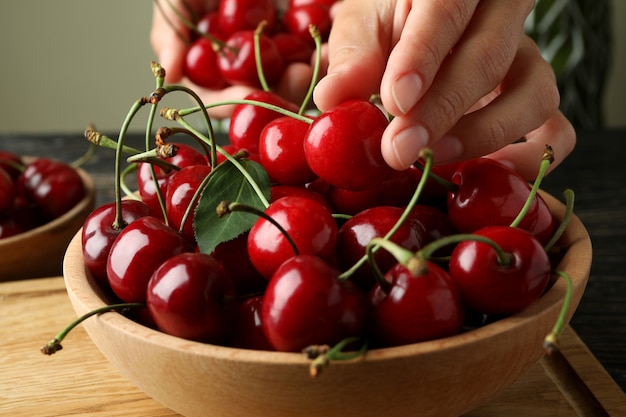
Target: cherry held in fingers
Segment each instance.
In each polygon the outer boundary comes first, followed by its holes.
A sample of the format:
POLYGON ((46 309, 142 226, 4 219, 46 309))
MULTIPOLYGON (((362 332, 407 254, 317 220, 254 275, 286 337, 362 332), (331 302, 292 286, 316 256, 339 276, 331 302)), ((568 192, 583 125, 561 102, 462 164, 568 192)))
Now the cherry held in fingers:
POLYGON ((377 106, 370 102, 361 100, 349 100, 317 116, 309 128, 305 140, 305 154, 308 165, 318 176, 334 186, 349 190, 361 190, 374 188, 390 176, 393 171, 384 161, 381 151, 381 141, 383 132, 388 124, 388 119, 377 106))

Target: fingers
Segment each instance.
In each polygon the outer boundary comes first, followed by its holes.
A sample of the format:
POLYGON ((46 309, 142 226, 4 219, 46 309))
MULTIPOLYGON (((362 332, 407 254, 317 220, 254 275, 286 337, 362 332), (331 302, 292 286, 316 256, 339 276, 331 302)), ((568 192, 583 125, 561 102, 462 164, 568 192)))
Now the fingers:
POLYGON ((386 64, 387 56, 387 45, 391 35, 391 28, 382 22, 388 22, 392 17, 393 10, 389 8, 388 3, 375 0, 343 0, 334 20, 328 43, 328 73, 316 86, 314 94, 314 100, 318 108, 323 111, 327 110, 346 100, 355 98, 364 99, 369 99, 371 95, 378 92, 381 78, 386 64))
MULTIPOLYGON (((443 60, 432 79, 432 84, 428 85, 431 75, 417 74, 423 83, 418 102, 407 111, 411 103, 405 96, 398 99, 398 92, 394 96, 393 91, 402 89, 403 77, 397 77, 393 82, 393 71, 399 71, 394 66, 411 64, 400 54, 395 54, 385 73, 385 88, 381 92, 381 97, 386 108, 396 109, 397 117, 392 121, 383 138, 383 155, 390 166, 397 169, 404 169, 415 161, 423 147, 431 146, 453 127, 464 114, 484 96, 494 89, 507 73, 516 54, 520 40, 524 37, 523 26, 526 17, 532 6, 529 1, 482 0, 476 7, 471 21, 452 50, 443 60), (400 82, 400 87, 394 86, 394 82, 400 82)), ((465 155, 462 141, 449 141, 447 158, 459 158, 465 155)), ((526 86, 534 91, 538 88, 531 84, 526 86)), ((430 55, 436 56, 440 53, 435 50, 430 55)), ((426 67, 430 72, 434 69, 426 67)))
POLYGON ((201 14, 208 10, 207 7, 214 7, 214 2, 209 2, 198 0, 171 0, 165 1, 159 0, 154 3, 150 39, 152 47, 158 59, 159 63, 166 71, 166 82, 173 83, 180 81, 183 77, 184 58, 188 47, 188 42, 190 31, 184 23, 176 14, 172 8, 176 8, 185 18, 190 19, 191 12, 190 7, 197 13, 201 14))
POLYGON ((529 181, 535 179, 538 172, 542 154, 546 145, 550 145, 554 152, 554 161, 549 168, 549 172, 553 170, 571 153, 575 146, 576 142, 576 133, 572 125, 563 114, 559 110, 541 126, 526 135, 525 141, 509 145, 487 156, 487 157, 499 160, 503 162, 512 168, 529 181))

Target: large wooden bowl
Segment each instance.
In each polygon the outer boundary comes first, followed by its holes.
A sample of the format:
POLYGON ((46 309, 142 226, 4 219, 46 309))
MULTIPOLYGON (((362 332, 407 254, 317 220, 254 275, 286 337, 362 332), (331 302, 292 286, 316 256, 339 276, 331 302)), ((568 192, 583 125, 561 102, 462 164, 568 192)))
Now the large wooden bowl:
MULTIPOLYGON (((458 416, 484 404, 534 365, 544 354, 542 343, 554 324, 566 293, 566 282, 559 278, 542 297, 523 312, 457 336, 398 347, 370 350, 363 358, 347 362, 334 362, 316 380, 309 377, 309 362, 300 354, 236 349, 193 342, 170 336, 140 325, 117 313, 107 313, 85 320, 84 326, 97 347, 125 376, 150 396, 173 410, 186 416, 216 417, 220 416, 265 417, 357 417, 458 416)), ((568 248, 558 267, 571 275, 574 290, 569 313, 570 319, 582 297, 590 269, 592 254, 590 239, 581 221, 574 216, 561 241, 568 248)), ((69 296, 78 316, 107 303, 93 280, 86 274, 81 253, 80 238, 78 233, 69 246, 64 263, 65 280, 69 296)), ((555 217, 560 219, 564 212, 564 206, 551 196, 545 196, 555 217)))
POLYGON ((85 188, 85 196, 70 210, 58 218, 38 227, 11 237, 0 239, 0 282, 22 279, 53 276, 58 276, 62 274, 63 258, 68 245, 74 235, 82 226, 85 219, 94 208, 95 204, 95 188, 93 180, 87 172, 79 168, 77 170, 81 177, 85 188))

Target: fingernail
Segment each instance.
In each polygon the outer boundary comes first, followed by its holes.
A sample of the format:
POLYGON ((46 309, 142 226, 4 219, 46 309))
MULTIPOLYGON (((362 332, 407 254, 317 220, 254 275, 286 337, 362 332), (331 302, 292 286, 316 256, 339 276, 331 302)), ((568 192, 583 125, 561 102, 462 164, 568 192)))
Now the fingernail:
POLYGON ((431 149, 433 153, 434 160, 439 163, 453 160, 457 158, 463 154, 464 148, 462 143, 457 137, 449 135, 445 135, 431 146, 431 149))
POLYGON ((428 143, 429 135, 427 130, 423 127, 419 125, 415 125, 401 131, 394 136, 392 145, 395 156, 397 160, 403 168, 407 168, 417 160, 420 152, 428 143))
POLYGON ((408 113, 414 106, 417 102, 421 94, 422 86, 422 79, 415 73, 407 73, 395 82, 392 87, 392 96, 396 105, 403 115, 404 114, 408 113))

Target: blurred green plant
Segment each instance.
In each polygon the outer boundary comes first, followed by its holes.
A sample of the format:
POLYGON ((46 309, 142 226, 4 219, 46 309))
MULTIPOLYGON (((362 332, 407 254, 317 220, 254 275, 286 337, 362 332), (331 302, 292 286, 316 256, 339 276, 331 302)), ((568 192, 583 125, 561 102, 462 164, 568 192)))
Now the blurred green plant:
POLYGON ((561 97, 561 110, 576 128, 591 129, 604 126, 602 103, 607 77, 611 62, 612 34, 612 8, 609 0, 536 0, 535 7, 526 21, 525 32, 535 40, 544 57, 551 65, 555 73, 561 97))

